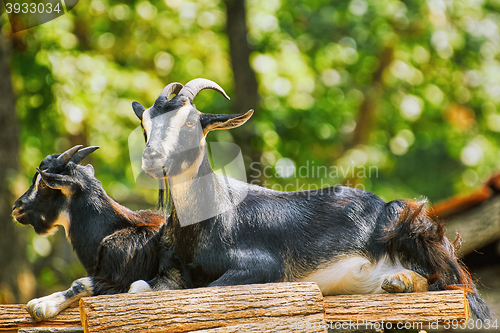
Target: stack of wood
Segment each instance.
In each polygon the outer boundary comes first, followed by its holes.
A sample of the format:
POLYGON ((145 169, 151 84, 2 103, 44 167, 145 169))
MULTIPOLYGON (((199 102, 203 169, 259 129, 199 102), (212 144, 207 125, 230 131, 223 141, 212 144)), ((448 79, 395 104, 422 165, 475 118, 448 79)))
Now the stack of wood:
POLYGON ((467 302, 463 291, 451 291, 397 294, 322 296, 321 291, 315 283, 279 283, 166 291, 138 294, 124 294, 82 298, 78 307, 66 309, 51 321, 36 322, 31 319, 23 305, 0 305, 0 331, 17 330, 24 333, 31 332, 118 332, 127 331, 221 333, 238 332, 326 332, 329 328, 345 330, 374 331, 390 324, 394 328, 405 326, 424 330, 440 323, 465 320, 469 317, 467 302))

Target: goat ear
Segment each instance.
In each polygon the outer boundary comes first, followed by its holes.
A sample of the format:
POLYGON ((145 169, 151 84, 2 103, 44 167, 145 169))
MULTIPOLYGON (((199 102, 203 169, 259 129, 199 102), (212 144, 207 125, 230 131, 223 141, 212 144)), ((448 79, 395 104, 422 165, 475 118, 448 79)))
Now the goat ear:
POLYGON ((94 170, 93 166, 91 164, 87 164, 85 167, 86 171, 92 174, 93 177, 95 173, 94 170))
POLYGON ((253 110, 249 110, 249 111, 243 114, 232 115, 230 114, 219 114, 215 115, 209 114, 204 114, 200 115, 200 120, 204 133, 212 130, 229 129, 238 127, 242 125, 252 116, 254 112, 253 110))
POLYGON ((40 175, 44 183, 49 187, 53 189, 57 189, 62 191, 65 192, 69 192, 71 187, 74 183, 71 177, 64 175, 49 173, 43 171, 38 168, 36 168, 40 175))
POLYGON ((137 117, 141 120, 142 120, 142 116, 145 110, 144 106, 143 106, 139 103, 135 101, 132 103, 132 107, 137 117))

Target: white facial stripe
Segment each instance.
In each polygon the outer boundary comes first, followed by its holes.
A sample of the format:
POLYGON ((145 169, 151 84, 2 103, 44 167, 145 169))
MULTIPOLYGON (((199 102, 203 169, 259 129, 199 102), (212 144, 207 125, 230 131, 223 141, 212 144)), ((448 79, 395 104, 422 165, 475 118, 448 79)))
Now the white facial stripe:
POLYGON ((186 104, 179 109, 176 113, 171 119, 165 138, 161 143, 162 148, 165 156, 169 156, 174 149, 177 144, 179 138, 179 134, 180 130, 185 123, 189 114, 191 110, 191 105, 187 101, 186 104))
POLYGON ((42 182, 43 181, 40 174, 38 174, 36 179, 35 182, 35 186, 33 190, 30 194, 28 198, 30 200, 34 200, 37 194, 40 182, 42 182))
POLYGON ((145 110, 142 116, 142 125, 146 133, 147 138, 149 139, 151 131, 151 127, 152 123, 149 109, 148 109, 146 110, 145 110))

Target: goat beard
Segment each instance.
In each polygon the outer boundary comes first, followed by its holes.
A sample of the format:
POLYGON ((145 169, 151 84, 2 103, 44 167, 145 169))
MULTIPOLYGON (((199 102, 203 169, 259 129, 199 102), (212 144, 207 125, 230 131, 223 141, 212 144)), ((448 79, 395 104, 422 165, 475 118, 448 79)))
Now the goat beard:
POLYGON ((158 204, 158 209, 164 213, 166 217, 167 216, 172 212, 173 204, 172 196, 170 192, 169 185, 167 180, 165 176, 164 178, 160 179, 159 182, 158 204))

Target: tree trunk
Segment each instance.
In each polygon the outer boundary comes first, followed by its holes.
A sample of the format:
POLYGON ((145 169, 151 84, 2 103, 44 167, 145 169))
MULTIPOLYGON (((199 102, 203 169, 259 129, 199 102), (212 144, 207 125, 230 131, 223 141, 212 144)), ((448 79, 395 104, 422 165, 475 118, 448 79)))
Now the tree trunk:
POLYGON ((26 256, 26 246, 22 231, 13 221, 11 214, 11 210, 15 197, 11 190, 14 178, 19 169, 19 132, 15 107, 15 100, 12 87, 9 60, 9 48, 7 43, 0 35, 0 143, 0 198, 0 303, 11 302, 24 302, 31 296, 33 277, 28 269, 28 262, 26 256))
POLYGON ((235 96, 233 104, 233 111, 236 113, 243 113, 251 109, 257 108, 259 101, 258 86, 254 71, 251 67, 249 62, 251 50, 247 40, 246 10, 244 0, 225 0, 227 21, 227 33, 229 40, 230 55, 235 85, 235 96))
POLYGON ((357 117, 356 128, 355 128, 351 145, 354 146, 361 144, 367 144, 369 140, 369 136, 373 128, 376 116, 378 101, 382 94, 383 90, 382 76, 384 71, 391 63, 393 59, 393 48, 384 48, 379 56, 380 66, 374 74, 372 84, 365 91, 365 97, 358 112, 357 117))
MULTIPOLYGON (((224 0, 226 7, 226 29, 229 40, 230 57, 231 61, 235 86, 234 91, 235 95, 232 99, 232 113, 243 113, 253 109, 258 112, 260 97, 258 91, 258 86, 255 73, 250 65, 250 55, 252 51, 247 39, 248 32, 246 22, 246 15, 245 0, 224 0)), ((253 122, 250 122, 236 131, 231 132, 235 142, 242 143, 240 145, 243 156, 247 157, 252 161, 256 161, 260 160, 260 153, 251 148, 251 140, 254 135, 254 127, 253 122)))

